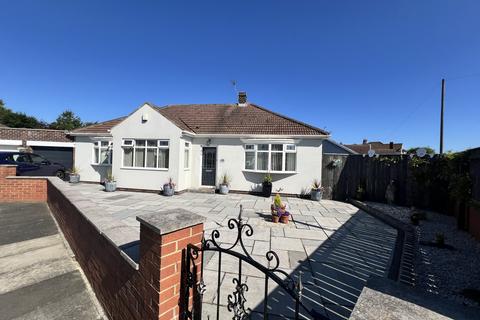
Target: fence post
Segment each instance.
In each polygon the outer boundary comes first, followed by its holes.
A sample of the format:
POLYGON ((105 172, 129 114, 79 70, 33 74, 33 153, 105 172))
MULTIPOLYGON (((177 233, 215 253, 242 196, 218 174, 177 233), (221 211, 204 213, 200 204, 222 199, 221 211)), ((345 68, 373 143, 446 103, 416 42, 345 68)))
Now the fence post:
MULTIPOLYGON (((177 209, 137 216, 137 219, 140 223, 140 259, 139 270, 148 285, 145 289, 144 297, 147 301, 149 307, 159 320, 176 319, 181 318, 180 311, 183 302, 181 292, 182 285, 183 253, 189 243, 200 246, 203 234, 204 217, 182 209, 177 209)), ((200 267, 201 260, 196 264, 200 267)))

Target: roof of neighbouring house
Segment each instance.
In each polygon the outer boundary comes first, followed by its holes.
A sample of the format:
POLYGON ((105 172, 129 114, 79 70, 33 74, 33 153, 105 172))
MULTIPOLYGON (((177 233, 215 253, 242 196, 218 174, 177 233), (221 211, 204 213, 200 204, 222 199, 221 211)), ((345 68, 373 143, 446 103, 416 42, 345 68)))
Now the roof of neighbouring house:
POLYGON ((0 128, 7 128, 9 127, 5 125, 1 123, 0 123, 0 128))
POLYGON ((128 118, 126 116, 114 119, 103 122, 98 123, 88 126, 76 129, 71 132, 75 133, 93 133, 100 134, 109 133, 110 129, 121 122, 126 118, 128 118))
POLYGON ((2 127, 0 129, 0 139, 5 140, 17 140, 40 141, 63 142, 72 142, 66 131, 62 130, 44 129, 17 128, 2 127))
POLYGON ((360 154, 367 154, 370 149, 374 150, 376 154, 384 155, 393 154, 401 154, 403 151, 403 143, 392 143, 392 145, 389 143, 384 143, 377 141, 372 142, 367 142, 360 144, 353 144, 345 145, 345 147, 351 149, 360 154))
MULTIPOLYGON (((158 107, 152 104, 149 105, 181 129, 187 131, 197 134, 224 134, 279 135, 329 135, 327 131, 315 127, 307 124, 276 113, 257 105, 249 103, 245 106, 240 106, 236 104, 199 104, 169 105, 162 107, 158 107)), ((122 121, 125 117, 74 130, 73 133, 107 133, 113 127, 122 121)))

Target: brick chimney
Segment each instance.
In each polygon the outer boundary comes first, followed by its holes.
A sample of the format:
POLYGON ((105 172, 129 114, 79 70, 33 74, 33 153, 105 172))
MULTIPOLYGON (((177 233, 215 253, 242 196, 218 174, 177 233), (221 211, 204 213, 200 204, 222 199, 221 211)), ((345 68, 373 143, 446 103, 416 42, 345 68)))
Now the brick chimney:
POLYGON ((367 139, 363 139, 362 145, 363 143, 364 145, 367 144, 368 140, 367 139))
POLYGON ((247 93, 244 91, 240 91, 238 94, 238 106, 242 106, 243 107, 247 105, 247 93))
POLYGON ((389 143, 389 148, 393 150, 394 143, 392 142, 389 143))

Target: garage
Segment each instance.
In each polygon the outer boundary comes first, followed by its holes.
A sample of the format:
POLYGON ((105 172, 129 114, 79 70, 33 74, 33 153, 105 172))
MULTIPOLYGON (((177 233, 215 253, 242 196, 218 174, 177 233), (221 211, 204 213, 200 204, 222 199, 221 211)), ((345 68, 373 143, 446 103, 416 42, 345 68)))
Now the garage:
POLYGON ((32 146, 33 153, 40 155, 45 158, 52 162, 61 163, 67 170, 72 168, 73 164, 73 148, 69 147, 58 147, 36 146, 32 146))

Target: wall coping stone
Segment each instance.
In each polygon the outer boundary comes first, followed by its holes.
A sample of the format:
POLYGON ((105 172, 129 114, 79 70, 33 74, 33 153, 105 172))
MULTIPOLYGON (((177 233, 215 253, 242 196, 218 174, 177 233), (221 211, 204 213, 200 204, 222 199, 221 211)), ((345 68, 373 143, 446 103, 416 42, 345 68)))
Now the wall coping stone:
POLYGON ((17 165, 7 164, 0 164, 0 167, 17 167, 17 165))
POLYGON ((195 213, 182 209, 177 209, 173 210, 168 210, 140 215, 136 217, 139 222, 147 226, 160 235, 166 234, 189 227, 203 223, 206 221, 206 218, 195 213))
POLYGON ((51 176, 7 176, 6 179, 24 179, 29 180, 33 179, 38 180, 45 180, 51 178, 51 176))

